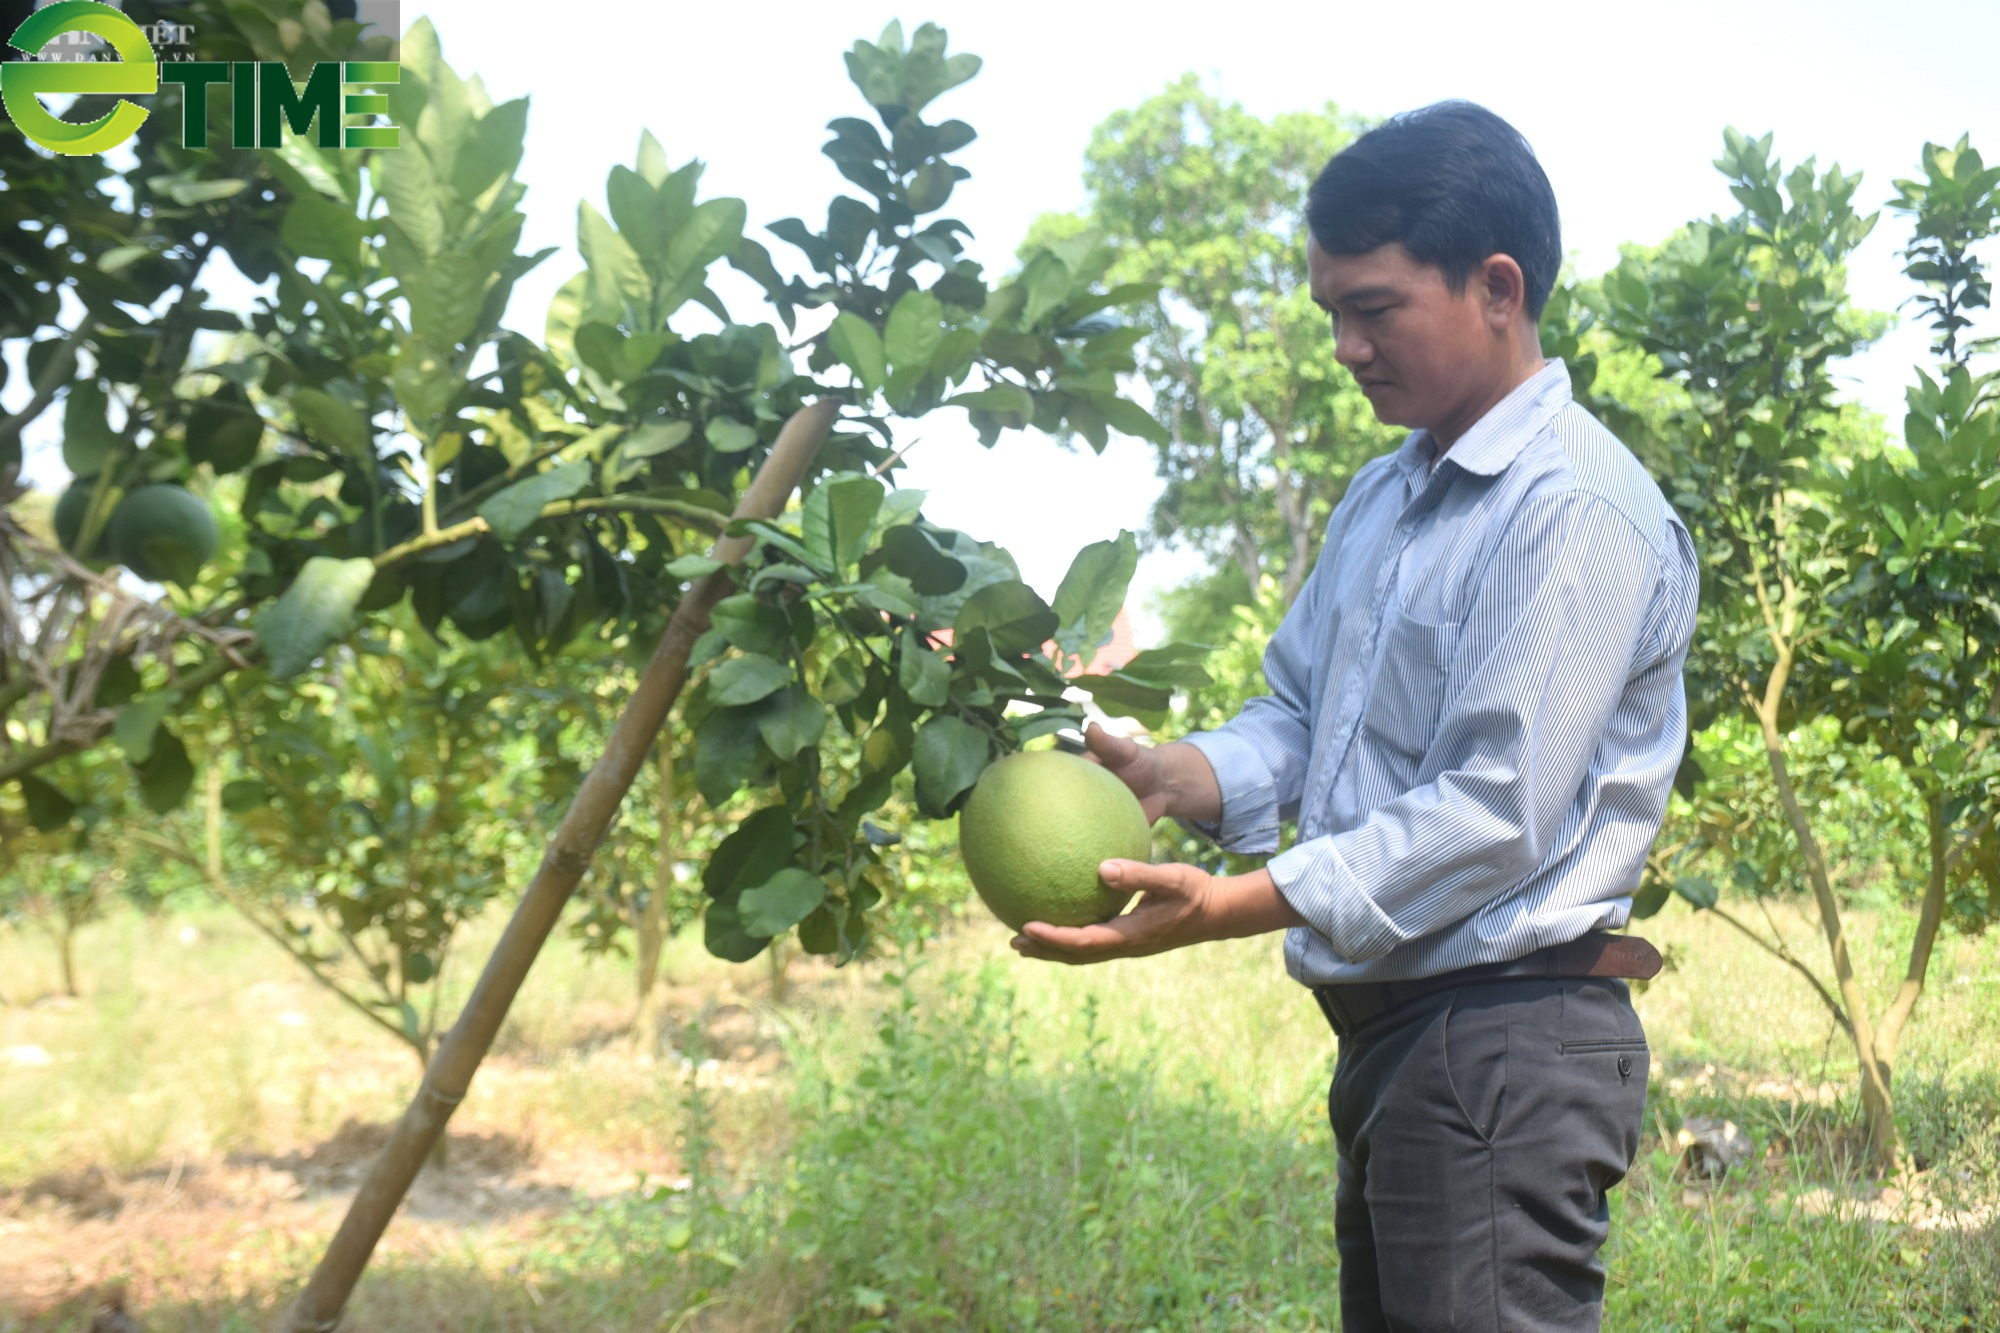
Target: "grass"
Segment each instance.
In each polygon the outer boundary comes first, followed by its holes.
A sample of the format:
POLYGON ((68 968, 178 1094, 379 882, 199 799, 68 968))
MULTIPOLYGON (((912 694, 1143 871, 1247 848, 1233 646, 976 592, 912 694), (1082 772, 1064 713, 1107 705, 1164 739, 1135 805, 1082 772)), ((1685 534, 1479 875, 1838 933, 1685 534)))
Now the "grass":
MULTIPOLYGON (((627 972, 559 943, 542 962, 459 1123, 515 1135, 544 1159, 649 1172, 560 1208, 398 1229, 356 1300, 350 1328, 401 1330, 1337 1329, 1325 1083, 1334 1047, 1310 1001, 1283 974, 1274 938, 1086 970, 1015 961, 997 930, 974 922, 918 960, 839 972, 800 967, 785 1006, 768 1004, 762 968, 716 965, 683 940, 671 957, 677 1051, 650 1058, 623 1039, 627 972)), ((2000 1196, 2000 940, 1947 938, 1896 1083, 1918 1176, 1908 1198, 1877 1197, 1848 1164, 1856 1133, 1851 1060, 1806 986, 1718 922, 1675 909, 1647 928, 1677 962, 1639 998, 1656 1052, 1648 1144, 1615 1204, 1607 1330, 1984 1330, 2000 1327, 2000 1236, 1990 1211, 2000 1196), (1760 1157, 1712 1186, 1682 1175, 1673 1132, 1691 1115, 1727 1116, 1752 1136, 1760 1157)), ((87 935, 83 1004, 0 1010, 0 1045, 42 1044, 55 1063, 0 1073, 0 1188, 97 1164, 121 1178, 172 1162, 277 1154, 399 1110, 413 1073, 405 1056, 295 979, 229 917, 208 912, 164 923, 121 917, 87 935)), ((338 1213, 328 1211, 245 1235, 211 1262, 198 1245, 132 1244, 121 1268, 150 1330, 270 1329, 338 1213)), ((1857 922, 1858 950, 1887 984, 1909 920, 1894 913, 1857 922)), ((50 982, 30 940, 0 940, 0 983, 17 1003, 50 982)), ((21 1330, 84 1329, 92 1303, 80 1293, 14 1316, 21 1330)), ((1813 958, 1810 922, 1781 913, 1796 949, 1813 958)))

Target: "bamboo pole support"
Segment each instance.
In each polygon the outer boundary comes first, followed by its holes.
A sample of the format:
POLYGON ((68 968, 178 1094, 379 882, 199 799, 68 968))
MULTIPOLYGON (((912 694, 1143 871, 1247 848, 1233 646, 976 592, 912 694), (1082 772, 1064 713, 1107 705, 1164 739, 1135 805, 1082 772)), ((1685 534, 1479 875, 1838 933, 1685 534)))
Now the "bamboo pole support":
MULTIPOLYGON (((585 777, 462 1012, 429 1063, 421 1085, 377 1158, 287 1321, 287 1333, 333 1333, 379 1240, 469 1087, 527 974, 651 750, 659 730, 685 682, 687 660, 694 640, 708 628, 713 605, 735 589, 725 568, 703 577, 684 594, 595 765, 585 777)), ((793 414, 734 511, 734 518, 772 518, 781 513, 838 416, 839 400, 823 398, 793 414)), ((748 537, 721 537, 710 553, 726 565, 739 564, 753 544, 748 537)))

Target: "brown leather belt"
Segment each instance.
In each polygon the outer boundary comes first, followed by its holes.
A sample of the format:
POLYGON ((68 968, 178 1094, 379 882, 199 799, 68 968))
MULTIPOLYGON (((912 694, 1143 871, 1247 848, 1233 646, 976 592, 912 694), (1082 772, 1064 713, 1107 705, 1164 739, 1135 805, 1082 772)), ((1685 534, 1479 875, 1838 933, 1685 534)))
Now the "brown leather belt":
POLYGON ((1568 979, 1601 978, 1649 979, 1659 973, 1663 961, 1657 949, 1641 937, 1592 931, 1574 940, 1540 949, 1506 962, 1477 965, 1422 978, 1387 982, 1330 984, 1313 987, 1313 994, 1337 1035, 1344 1036, 1394 1008, 1424 996, 1469 985, 1506 979, 1568 979))

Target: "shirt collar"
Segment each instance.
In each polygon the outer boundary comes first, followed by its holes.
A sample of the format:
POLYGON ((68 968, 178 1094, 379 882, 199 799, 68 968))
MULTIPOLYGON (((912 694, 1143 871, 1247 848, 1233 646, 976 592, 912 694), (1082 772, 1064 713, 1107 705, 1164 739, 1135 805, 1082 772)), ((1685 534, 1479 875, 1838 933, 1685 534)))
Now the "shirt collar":
MULTIPOLYGON (((1463 471, 1486 476, 1498 475, 1515 459, 1526 444, 1555 413, 1572 401, 1571 381, 1566 364, 1559 358, 1550 358, 1538 372, 1518 386, 1483 416, 1445 453, 1443 461, 1456 464, 1463 471)), ((1435 441, 1426 429, 1413 430, 1398 453, 1398 462, 1414 480, 1421 481, 1437 452, 1435 441)))

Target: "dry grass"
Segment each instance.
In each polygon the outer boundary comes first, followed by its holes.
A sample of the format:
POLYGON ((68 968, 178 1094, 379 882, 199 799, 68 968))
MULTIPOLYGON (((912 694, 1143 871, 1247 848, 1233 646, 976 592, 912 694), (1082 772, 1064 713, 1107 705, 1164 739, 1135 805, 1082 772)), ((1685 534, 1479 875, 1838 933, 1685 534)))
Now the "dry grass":
MULTIPOLYGON (((674 945, 667 1045, 642 1052, 629 1040, 629 970, 558 940, 543 960, 457 1121, 454 1167, 428 1179, 366 1283, 349 1326, 373 1330, 574 1329, 690 1329, 869 1326, 879 1293, 895 1326, 947 1327, 980 1311, 1024 1327, 1119 1328, 1110 1306, 1176 1282, 1175 1266, 1249 1264, 1242 1238, 1214 1239, 1216 1199, 1230 1188, 1323 1194, 1323 1086, 1334 1048, 1310 1000, 1284 976, 1275 937, 1086 970, 1032 966, 1013 958, 999 929, 976 922, 930 950, 912 992, 945 1026, 908 1028, 934 1051, 897 1104, 862 1086, 890 1069, 873 1029, 896 995, 879 964, 839 971, 801 962, 784 1006, 771 1005, 764 967, 717 964, 688 939, 674 945), (1019 1140, 1021 1182, 1035 1177, 1050 1129, 1166 1152, 1157 1182, 1121 1201, 1134 1235, 1156 1235, 1158 1271, 1075 1268, 1073 1237, 1097 1180, 1086 1161, 1047 1163, 1047 1192, 981 1185, 967 1144, 1019 1140), (960 1212, 812 1240, 774 1230, 803 1190, 894 1202, 855 1172, 863 1164, 909 1178, 943 1162, 960 1212), (927 1297, 955 1314, 922 1318, 880 1266, 892 1246, 964 1245, 963 1283, 927 1297), (694 1243, 670 1229, 689 1193, 633 1194, 639 1179, 681 1187, 689 1171, 690 1070, 708 1169, 721 1183, 694 1243), (1009 998, 1008 1051, 961 1072, 949 1067, 951 1045, 975 993, 1009 998), (980 1268, 976 1237, 1010 1207, 1047 1233, 1038 1273, 980 1268), (913 1100, 940 1105, 986 1078, 1005 1108, 936 1142, 913 1100), (856 1125, 901 1125, 860 1154, 856 1125)), ((54 987, 54 961, 38 938, 0 936, 0 1198, 0 1330, 84 1328, 105 1284, 121 1284, 150 1329, 269 1328, 336 1219, 379 1125, 398 1113, 415 1079, 414 1062, 224 912, 196 911, 163 922, 123 915, 86 933, 81 1002, 26 1002, 54 987)), ((1779 1279, 1729 1277, 1714 1247, 1806 1253, 1825 1243, 1875 1285, 1785 1298, 1792 1327, 1951 1327, 1951 1291, 2000 1273, 1992 1227, 1921 1232, 1864 1218, 1827 1240, 1854 1182, 1807 1150, 1836 1141, 1851 1120, 1851 1059, 1806 985, 1719 922, 1675 908, 1645 929, 1677 963, 1639 998, 1658 1055, 1653 1100, 1662 1137, 1626 1192, 1609 1327, 1754 1327, 1662 1321, 1675 1284, 1714 1276, 1720 1291, 1780 1291, 1779 1279), (1744 1182, 1692 1202, 1675 1174, 1669 1131, 1694 1111, 1734 1114, 1769 1156, 1744 1182), (1918 1318, 1855 1316, 1899 1297, 1881 1273, 1908 1252, 1945 1265, 1918 1318), (1815 1324, 1796 1311, 1820 1299, 1847 1303, 1850 1322, 1815 1324), (1832 1190, 1819 1214, 1789 1204, 1814 1189, 1832 1190)), ((1946 938, 1899 1074, 1915 1147, 1950 1164, 1958 1196, 1990 1188, 2000 1145, 1974 1143, 1965 1097, 2000 1086, 2000 950, 1993 939, 1946 938)), ((1254 1262, 1297 1264, 1299 1276, 1229 1289, 1243 1306, 1223 1327, 1333 1327, 1319 1238, 1305 1231, 1254 1262)), ((1911 923, 1892 917, 1855 922, 1857 949, 1881 995, 1893 982, 1911 923)), ((1824 956, 1811 920, 1788 910, 1775 917, 1802 958, 1824 956)), ((482 957, 495 922, 468 939, 462 959, 482 957)))

